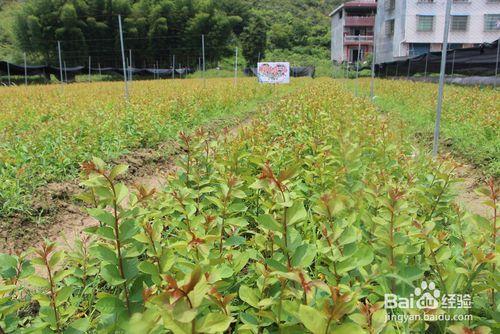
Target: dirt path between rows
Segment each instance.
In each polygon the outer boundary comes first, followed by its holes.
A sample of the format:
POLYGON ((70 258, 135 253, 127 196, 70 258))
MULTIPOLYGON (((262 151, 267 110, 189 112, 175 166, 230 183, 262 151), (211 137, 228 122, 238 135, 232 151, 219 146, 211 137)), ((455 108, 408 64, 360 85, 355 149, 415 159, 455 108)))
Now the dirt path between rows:
MULTIPOLYGON (((85 208, 77 203, 74 197, 84 190, 79 185, 79 180, 75 179, 67 182, 53 183, 48 184, 37 191, 34 207, 35 211, 45 212, 44 223, 37 224, 22 217, 13 217, 0 228, 0 252, 14 253, 27 250, 31 247, 36 247, 42 240, 47 239, 68 247, 74 244, 75 240, 83 238, 84 229, 98 225, 98 221, 91 217, 85 212, 85 208)), ((154 149, 139 149, 118 159, 109 162, 110 166, 125 164, 129 166, 126 176, 120 180, 130 187, 141 185, 149 190, 154 188, 158 190, 163 188, 168 174, 178 170, 176 161, 181 153, 181 149, 176 141, 169 141, 154 149)), ((211 138, 224 133, 231 136, 236 134, 240 129, 251 123, 250 117, 237 121, 235 125, 228 127, 220 127, 217 121, 201 127, 206 130, 211 138)))
POLYGON ((486 179, 477 169, 467 164, 462 164, 456 171, 456 176, 463 180, 457 184, 456 183, 455 190, 457 193, 456 203, 460 205, 468 211, 472 213, 491 219, 493 215, 492 208, 484 204, 487 199, 475 192, 475 190, 486 185, 486 179))
MULTIPOLYGON (((74 196, 82 191, 78 184, 78 179, 66 182, 49 184, 38 191, 35 211, 48 212, 45 223, 37 224, 21 218, 14 218, 0 229, 0 252, 14 252, 23 251, 37 245, 44 239, 53 240, 60 244, 73 245, 74 241, 83 237, 85 228, 94 226, 99 223, 87 214, 84 208, 75 202, 74 196)), ((116 160, 110 162, 110 165, 123 164, 130 165, 126 178, 122 180, 128 186, 139 184, 144 186, 148 189, 162 189, 168 174, 177 170, 176 161, 180 153, 180 149, 175 141, 170 141, 155 149, 139 149, 116 160), (170 152, 170 154, 165 154, 161 152, 170 152)), ((491 219, 491 208, 482 203, 486 200, 476 193, 475 189, 485 184, 485 180, 481 173, 472 166, 461 163, 455 174, 464 181, 455 185, 454 189, 457 194, 456 202, 470 212, 491 219)), ((229 128, 224 128, 224 132, 233 135, 252 122, 250 117, 229 128)), ((216 123, 208 124, 203 128, 213 129, 217 127, 216 123)))

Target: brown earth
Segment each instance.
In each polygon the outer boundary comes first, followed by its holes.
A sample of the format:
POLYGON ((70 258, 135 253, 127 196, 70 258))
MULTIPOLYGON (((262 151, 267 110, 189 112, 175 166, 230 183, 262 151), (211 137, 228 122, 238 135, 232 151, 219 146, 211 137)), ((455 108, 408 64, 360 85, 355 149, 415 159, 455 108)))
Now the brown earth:
MULTIPOLYGON (((85 228, 97 225, 97 221, 87 215, 84 209, 73 197, 83 190, 76 180, 66 182, 49 184, 38 190, 34 204, 34 211, 39 212, 43 222, 37 224, 24 217, 11 217, 7 223, 0 223, 0 252, 16 252, 26 250, 36 245, 44 239, 48 239, 71 245, 75 239, 82 237, 85 228)), ((165 143, 156 149, 139 149, 116 160, 110 162, 110 165, 121 164, 129 164, 129 169, 125 177, 122 181, 129 186, 140 184, 149 189, 161 189, 168 173, 176 170, 175 162, 180 152, 179 146, 175 141, 165 143), (171 152, 165 154, 159 152, 171 152)), ((484 178, 479 171, 468 165, 462 163, 456 171, 457 176, 463 180, 454 186, 457 193, 456 202, 470 212, 489 218, 491 214, 491 208, 483 204, 484 198, 477 194, 474 190, 485 183, 484 178)), ((249 124, 252 119, 247 119, 235 126, 219 131, 233 136, 239 129, 249 124)), ((217 122, 208 126, 209 129, 214 129, 217 122)))
MULTIPOLYGON (((34 223, 32 217, 10 217, 4 222, 0 222, 0 252, 14 253, 26 250, 37 245, 44 239, 55 241, 60 244, 72 245, 74 240, 82 237, 84 229, 98 224, 98 222, 87 214, 84 207, 74 197, 84 189, 79 186, 78 179, 65 182, 48 184, 38 189, 33 204, 33 210, 40 213, 41 223, 34 223)), ((163 188, 167 174, 178 169, 175 162, 181 152, 179 145, 176 141, 169 141, 154 149, 139 149, 110 162, 109 165, 126 164, 129 168, 125 176, 121 179, 127 186, 142 185, 149 189, 159 189, 163 188)), ((249 124, 252 119, 245 119, 238 124, 228 128, 225 122, 215 121, 204 128, 210 137, 216 136, 213 130, 217 128, 218 134, 235 135, 240 128, 249 124)))

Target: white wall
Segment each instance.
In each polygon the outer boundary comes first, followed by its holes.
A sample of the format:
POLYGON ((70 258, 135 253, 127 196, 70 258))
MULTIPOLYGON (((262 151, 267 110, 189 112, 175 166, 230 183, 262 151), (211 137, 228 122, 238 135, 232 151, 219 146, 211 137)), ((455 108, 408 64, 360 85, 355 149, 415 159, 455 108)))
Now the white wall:
MULTIPOLYGON (((434 3, 420 3, 416 0, 407 0, 406 40, 405 43, 442 43, 444 28, 444 20, 446 5, 446 0, 434 0, 434 3), (435 15, 434 24, 434 30, 431 32, 421 32, 417 31, 417 14, 430 15, 435 15)), ((451 14, 464 15, 469 15, 468 31, 450 31, 449 38, 449 43, 477 43, 492 42, 500 37, 500 31, 484 32, 484 14, 500 14, 500 3, 489 3, 488 0, 471 0, 465 3, 453 2, 451 14)))
MULTIPOLYGON (((379 0, 377 9, 376 30, 376 63, 389 62, 409 56, 409 43, 431 43, 431 51, 440 50, 443 37, 446 0, 436 0, 432 3, 420 3, 416 0, 396 0, 396 8, 392 11, 385 11, 385 0, 379 0), (417 32, 417 16, 419 15, 435 15, 433 32, 417 32), (393 38, 385 35, 385 20, 395 18, 395 30, 393 38)), ((491 3, 486 0, 471 0, 465 3, 453 2, 451 15, 469 15, 468 31, 450 31, 449 43, 466 44, 472 44, 490 42, 500 38, 500 31, 484 32, 484 14, 500 14, 500 3, 491 3)))
POLYGON ((345 14, 341 20, 339 17, 339 13, 344 10, 342 9, 331 17, 331 59, 340 63, 340 62, 344 61, 343 47, 344 43, 343 42, 344 26, 345 14))

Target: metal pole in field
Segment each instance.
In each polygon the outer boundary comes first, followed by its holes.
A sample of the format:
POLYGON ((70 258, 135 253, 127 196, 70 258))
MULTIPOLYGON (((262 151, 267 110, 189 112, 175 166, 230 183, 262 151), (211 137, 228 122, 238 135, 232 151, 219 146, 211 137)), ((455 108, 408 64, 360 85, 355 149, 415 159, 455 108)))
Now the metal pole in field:
POLYGON ((500 47, 500 40, 497 40, 497 49, 496 62, 495 73, 494 88, 496 91, 497 83, 498 71, 499 65, 500 47))
POLYGON ((11 81, 10 68, 10 64, 11 63, 7 62, 7 67, 8 81, 8 85, 11 86, 11 81))
POLYGON ((63 76, 62 58, 61 55, 61 44, 59 40, 58 43, 58 50, 59 60, 60 78, 60 82, 62 85, 64 81, 63 76))
POLYGON ((370 96, 373 101, 374 98, 374 88, 375 70, 376 53, 375 50, 376 50, 375 43, 373 44, 372 55, 371 77, 370 88, 370 96))
POLYGON ((173 55, 172 58, 172 79, 175 79, 175 55, 173 55))
POLYGON ((89 56, 89 65, 88 78, 89 84, 91 81, 91 56, 89 56))
POLYGON ((126 66, 125 61, 126 63, 125 56, 125 52, 123 38, 121 15, 118 15, 119 26, 120 40, 121 50, 122 62, 123 72, 125 87, 125 98, 128 102, 129 96, 127 79, 126 66))
POLYGON ((156 69, 157 75, 156 73, 157 79, 161 79, 160 76, 159 67, 159 63, 160 62, 156 61, 156 69))
POLYGON ((64 65, 65 79, 66 84, 68 81, 67 74, 67 70, 66 63, 64 60, 64 65))
POLYGON ((202 64, 203 70, 202 75, 203 73, 204 86, 206 86, 205 73, 206 68, 205 57, 205 36, 206 35, 202 34, 202 64))
POLYGON ((434 134, 433 151, 433 156, 436 157, 438 153, 438 146, 440 130, 440 124, 442 109, 445 78, 446 62, 447 58, 448 42, 449 29, 450 21, 450 15, 452 3, 452 0, 447 0, 446 12, 445 19, 445 24, 443 38, 443 43, 441 55, 441 62, 439 84, 437 105, 436 112, 436 118, 434 134))
POLYGON ((409 58, 408 61, 408 67, 407 76, 407 80, 408 80, 410 76, 411 66, 411 58, 409 58))
POLYGON ((27 64, 26 53, 24 53, 24 73, 25 85, 27 85, 27 64))
POLYGON ((455 58, 456 54, 456 50, 453 50, 452 66, 451 71, 451 76, 453 79, 454 74, 455 58))
POLYGON ((427 51, 426 55, 425 68, 425 75, 424 73, 425 78, 427 78, 428 66, 428 62, 429 54, 427 51))
POLYGON ((359 74, 360 53, 361 49, 361 42, 358 35, 358 51, 357 58, 356 71, 356 75, 355 92, 355 96, 358 96, 359 74))
POLYGON ((100 63, 98 63, 99 75, 101 80, 102 73, 101 68, 101 67, 100 63))
POLYGON ((235 60, 234 79, 234 83, 235 87, 237 85, 238 73, 238 47, 236 47, 235 50, 235 60))
POLYGON ((133 80, 132 62, 132 51, 133 50, 129 49, 129 79, 131 83, 133 80))

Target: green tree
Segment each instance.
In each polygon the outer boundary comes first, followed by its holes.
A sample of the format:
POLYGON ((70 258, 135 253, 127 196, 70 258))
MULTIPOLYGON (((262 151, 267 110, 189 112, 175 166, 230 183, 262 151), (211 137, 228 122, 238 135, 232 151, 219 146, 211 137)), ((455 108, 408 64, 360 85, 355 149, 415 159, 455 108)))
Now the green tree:
POLYGON ((248 25, 244 29, 240 37, 242 48, 243 54, 249 65, 254 65, 258 62, 259 56, 263 59, 266 48, 267 42, 267 26, 261 16, 255 15, 250 20, 248 25))

